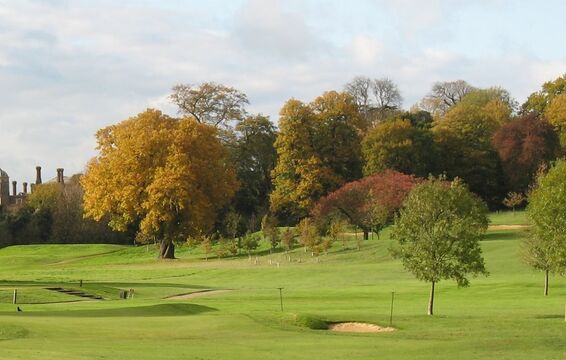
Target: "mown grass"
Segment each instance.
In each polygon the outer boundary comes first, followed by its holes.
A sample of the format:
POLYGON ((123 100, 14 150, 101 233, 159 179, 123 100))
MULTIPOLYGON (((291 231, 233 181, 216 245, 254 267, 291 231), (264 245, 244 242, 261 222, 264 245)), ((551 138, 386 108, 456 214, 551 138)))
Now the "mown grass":
MULTIPOLYGON (((357 252, 355 241, 350 241, 345 251, 339 242, 325 255, 315 259, 298 247, 289 254, 280 251, 269 256, 266 243, 260 249, 265 255, 249 259, 245 256, 205 261, 201 249, 179 248, 177 261, 160 261, 155 259, 156 249, 151 246, 128 247, 104 245, 80 245, 18 246, 0 250, 0 287, 8 293, 8 297, 0 294, 0 358, 19 359, 376 359, 561 359, 566 357, 566 324, 564 320, 566 282, 560 277, 551 277, 550 297, 542 296, 542 274, 530 270, 519 258, 520 240, 529 234, 525 229, 491 231, 481 244, 490 276, 473 279, 470 287, 458 289, 453 282, 443 281, 437 287, 436 316, 425 316, 429 286, 416 280, 387 254, 391 244, 387 230, 377 239, 362 242, 362 250, 357 252), (395 292, 393 324, 398 330, 392 333, 370 334, 331 333, 323 329, 327 322, 362 321, 385 325, 389 323, 391 292, 395 292), (82 278, 84 290, 103 295, 110 300, 46 304, 44 300, 54 295, 42 289, 48 286, 76 287, 82 278), (164 300, 169 296, 197 291, 204 289, 233 289, 231 291, 189 300, 164 300), (20 304, 24 311, 17 314, 9 292, 15 287, 23 294, 29 293, 31 304, 20 304), (119 290, 135 288, 134 299, 118 300, 119 290), (278 286, 283 288, 283 312, 281 312, 278 286)), ((492 224, 525 224, 524 213, 511 214, 492 214, 492 224)))

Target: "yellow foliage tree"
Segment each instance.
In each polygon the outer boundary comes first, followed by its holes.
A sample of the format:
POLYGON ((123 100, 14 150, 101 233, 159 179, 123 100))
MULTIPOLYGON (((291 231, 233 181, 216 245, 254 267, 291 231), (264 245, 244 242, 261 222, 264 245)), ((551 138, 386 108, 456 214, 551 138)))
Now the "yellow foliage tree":
POLYGON ((360 134, 365 127, 352 97, 348 94, 331 91, 323 94, 307 105, 295 99, 288 100, 280 111, 279 131, 275 144, 278 157, 277 163, 272 173, 274 191, 270 195, 271 211, 282 214, 284 218, 297 220, 307 216, 314 202, 327 193, 336 189, 345 182, 357 179, 361 176, 361 144, 360 134))
POLYGON ((174 258, 174 241, 207 232, 213 226, 217 211, 229 201, 237 189, 238 184, 234 171, 227 165, 227 154, 217 137, 216 130, 211 126, 199 123, 192 118, 175 119, 163 114, 159 111, 150 109, 120 123, 99 130, 97 136, 99 155, 88 164, 86 173, 81 182, 85 190, 84 199, 85 216, 97 220, 107 216, 111 227, 119 231, 125 231, 133 227, 143 235, 137 238, 154 238, 161 242, 159 258, 174 258))
POLYGON ((566 93, 562 93, 554 97, 550 104, 545 111, 545 116, 548 121, 555 129, 558 133, 560 137, 560 142, 562 147, 566 149, 566 93))

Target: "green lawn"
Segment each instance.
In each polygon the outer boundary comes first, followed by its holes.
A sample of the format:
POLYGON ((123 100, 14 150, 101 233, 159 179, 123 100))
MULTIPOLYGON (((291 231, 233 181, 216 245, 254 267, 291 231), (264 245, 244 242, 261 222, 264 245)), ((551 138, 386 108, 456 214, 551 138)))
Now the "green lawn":
MULTIPOLYGON (((388 255, 389 242, 387 229, 379 238, 363 242, 362 251, 355 250, 354 240, 345 251, 339 242, 328 254, 315 259, 298 247, 290 254, 291 262, 285 253, 269 254, 264 243, 260 256, 250 261, 247 256, 205 261, 200 250, 180 248, 175 261, 155 261, 156 249, 152 246, 126 247, 107 245, 70 245, 16 246, 0 250, 0 359, 7 359, 326 359, 566 359, 566 324, 563 317, 566 300, 566 281, 558 277, 551 277, 550 297, 542 296, 543 274, 529 270, 519 259, 519 240, 527 234, 525 229, 491 231, 482 244, 490 276, 473 279, 469 288, 458 289, 453 282, 441 282, 437 288, 436 316, 425 316, 429 286, 416 280, 388 255), (388 325, 391 291, 395 291, 394 322, 397 332, 376 334, 345 334, 313 329, 328 322, 353 320, 388 325), (92 301, 47 290, 52 285, 101 295, 108 300, 92 301), (164 300, 169 296, 194 292, 205 289, 229 289, 233 291, 187 300, 164 300), (17 313, 11 302, 13 288, 17 288, 23 312, 17 313), (134 299, 119 300, 119 290, 135 288, 134 299), (283 287, 284 312, 280 312, 279 287, 283 287)), ((492 214, 492 224, 526 224, 524 214, 492 214)))

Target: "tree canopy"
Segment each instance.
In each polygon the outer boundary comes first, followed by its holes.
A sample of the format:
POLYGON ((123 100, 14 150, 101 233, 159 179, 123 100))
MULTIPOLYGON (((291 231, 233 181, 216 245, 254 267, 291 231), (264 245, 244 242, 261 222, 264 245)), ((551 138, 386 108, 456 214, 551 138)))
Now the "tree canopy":
POLYGON ((260 217, 267 212, 269 205, 269 195, 272 189, 271 174, 276 162, 276 153, 274 145, 276 137, 275 127, 267 117, 260 115, 246 117, 234 127, 234 138, 227 144, 230 151, 231 162, 235 168, 240 183, 240 187, 233 200, 233 206, 236 211, 248 218, 254 215, 260 217))
POLYGON ((294 99, 287 101, 280 112, 279 131, 275 144, 278 160, 272 174, 274 188, 270 198, 271 209, 288 219, 300 219, 308 214, 314 202, 327 193, 336 189, 345 182, 361 177, 360 118, 356 106, 351 96, 345 93, 326 92, 308 105, 294 99))
POLYGON ((448 109, 455 105, 469 93, 477 89, 463 80, 457 80, 455 81, 435 82, 431 91, 420 103, 420 107, 435 115, 442 115, 448 111, 448 109))
POLYGON ((110 227, 123 232, 132 227, 144 235, 161 241, 160 257, 174 257, 174 240, 184 241, 188 236, 207 232, 213 226, 217 211, 231 199, 238 185, 234 171, 227 164, 228 157, 225 149, 220 143, 212 126, 202 124, 191 118, 177 119, 166 116, 159 111, 150 109, 118 124, 99 130, 97 136, 99 155, 88 164, 87 171, 81 181, 85 191, 84 197, 85 215, 96 220, 108 217, 110 227))
POLYGON ((551 103, 555 97, 566 92, 566 74, 565 74, 552 81, 545 82, 542 86, 541 90, 533 93, 528 97, 526 101, 522 106, 522 110, 525 112, 535 111, 539 114, 544 114, 547 108, 551 103))
POLYGON ((414 126, 409 119, 395 119, 382 122, 378 124, 368 131, 362 142, 362 151, 365 162, 364 173, 368 175, 390 169, 423 177, 427 176, 433 171, 434 163, 436 157, 435 146, 430 128, 414 126))
POLYGON ((217 127, 229 127, 231 121, 241 121, 246 115, 245 107, 249 102, 246 95, 240 91, 228 86, 211 82, 205 82, 199 85, 181 84, 175 85, 172 90, 170 97, 173 103, 177 105, 181 114, 188 115, 194 118, 197 122, 211 125, 217 127))
POLYGON ((506 91, 498 88, 492 88, 483 90, 476 90, 466 95, 443 116, 437 122, 433 130, 439 153, 439 162, 449 178, 454 178, 458 177, 464 180, 472 192, 478 194, 492 206, 500 205, 505 192, 501 166, 497 153, 492 143, 493 136, 500 127, 510 121, 512 110, 512 101, 506 91))
POLYGON ((493 143, 499 155, 506 180, 508 190, 515 192, 527 192, 528 188, 532 183, 537 172, 541 165, 547 164, 558 156, 560 148, 559 140, 552 127, 542 118, 534 112, 523 115, 516 119, 500 127, 495 133, 493 139, 493 143))

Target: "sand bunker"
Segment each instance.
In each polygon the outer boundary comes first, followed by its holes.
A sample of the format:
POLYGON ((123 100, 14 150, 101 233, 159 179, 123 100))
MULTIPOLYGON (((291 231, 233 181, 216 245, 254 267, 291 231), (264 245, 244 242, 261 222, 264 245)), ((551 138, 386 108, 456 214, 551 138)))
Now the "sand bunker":
POLYGON ((328 324, 328 330, 332 331, 343 332, 371 333, 390 332, 397 330, 390 327, 383 327, 373 324, 357 322, 345 322, 341 323, 328 324))
POLYGON ((527 225, 490 225, 489 227, 488 225, 488 230, 511 230, 524 229, 530 227, 527 225))
POLYGON ((165 299, 172 300, 185 300, 190 299, 207 296, 214 295, 216 295, 232 291, 233 290, 227 289, 223 289, 217 290, 207 289, 186 294, 182 294, 169 297, 165 299))

